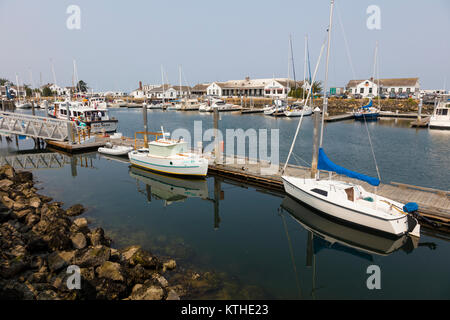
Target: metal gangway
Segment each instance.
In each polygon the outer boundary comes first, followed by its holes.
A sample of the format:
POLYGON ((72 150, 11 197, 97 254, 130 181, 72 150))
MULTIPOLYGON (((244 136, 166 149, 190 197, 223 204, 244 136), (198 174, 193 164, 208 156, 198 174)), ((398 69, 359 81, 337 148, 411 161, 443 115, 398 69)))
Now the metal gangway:
POLYGON ((72 141, 73 139, 73 130, 71 121, 38 116, 0 111, 0 134, 13 134, 26 136, 48 140, 63 141, 67 140, 72 141))
POLYGON ((13 168, 21 170, 48 169, 58 169, 64 167, 65 164, 70 162, 69 157, 63 154, 54 152, 52 153, 39 153, 19 154, 7 156, 0 156, 0 166, 6 165, 11 165, 13 168))

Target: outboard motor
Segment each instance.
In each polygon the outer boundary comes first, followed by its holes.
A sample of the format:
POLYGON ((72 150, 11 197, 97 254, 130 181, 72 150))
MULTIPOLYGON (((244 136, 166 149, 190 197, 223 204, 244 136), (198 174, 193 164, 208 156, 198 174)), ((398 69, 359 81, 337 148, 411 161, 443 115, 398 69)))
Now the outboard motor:
POLYGON ((403 206, 403 211, 409 215, 407 215, 408 221, 408 233, 411 235, 419 238, 420 236, 420 225, 417 218, 419 217, 418 211, 419 207, 417 203, 413 202, 408 203, 403 206))

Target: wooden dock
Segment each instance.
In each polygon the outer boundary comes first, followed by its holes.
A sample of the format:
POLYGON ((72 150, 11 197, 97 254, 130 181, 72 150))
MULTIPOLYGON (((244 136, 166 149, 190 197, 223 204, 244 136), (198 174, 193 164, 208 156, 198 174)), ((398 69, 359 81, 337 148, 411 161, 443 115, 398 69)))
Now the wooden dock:
POLYGON ((411 128, 412 127, 421 128, 427 128, 429 124, 430 120, 431 117, 430 116, 423 118, 419 120, 420 119, 418 119, 410 123, 411 128))
POLYGON ((327 122, 333 122, 347 120, 354 119, 354 115, 351 113, 347 113, 338 115, 330 116, 325 117, 324 121, 327 122))
MULTIPOLYGON (((402 113, 387 111, 380 111, 379 116, 382 117, 402 118, 409 119, 416 119, 418 114, 416 113, 402 113)), ((424 116, 426 117, 430 115, 425 114, 424 116)))
POLYGON ((261 108, 243 108, 241 111, 242 114, 261 113, 262 113, 265 111, 261 108))

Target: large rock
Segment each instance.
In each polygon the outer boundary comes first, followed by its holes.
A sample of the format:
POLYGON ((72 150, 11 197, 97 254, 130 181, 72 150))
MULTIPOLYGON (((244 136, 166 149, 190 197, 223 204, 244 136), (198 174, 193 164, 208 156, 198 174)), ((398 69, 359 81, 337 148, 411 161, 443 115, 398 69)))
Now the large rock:
POLYGON ((29 204, 31 207, 38 208, 40 207, 42 202, 41 201, 39 197, 33 197, 29 200, 29 204))
POLYGON ((14 176, 14 181, 17 183, 21 183, 32 182, 33 180, 33 176, 32 172, 26 171, 19 171, 21 172, 16 172, 14 176))
POLYGON ((3 179, 1 180, 0 181, 0 189, 5 191, 9 190, 10 186, 14 184, 14 182, 8 179, 3 179))
POLYGON ((101 266, 96 269, 96 271, 99 277, 104 278, 110 279, 116 281, 124 281, 124 277, 122 274, 122 269, 120 264, 115 262, 105 261, 101 266))
POLYGON ((9 179, 13 179, 14 178, 16 174, 14 169, 12 166, 8 165, 3 165, 5 166, 0 167, 0 177, 5 177, 9 179))
POLYGON ((111 249, 107 247, 103 246, 97 246, 95 247, 91 247, 83 252, 81 255, 76 258, 76 264, 81 268, 96 267, 101 265, 105 262, 109 260, 110 254, 111 249))
POLYGON ((139 246, 132 246, 122 251, 122 259, 132 266, 141 265, 145 268, 150 268, 154 269, 158 268, 160 264, 157 258, 152 256, 150 253, 144 250, 139 246))
POLYGON ((66 214, 69 216, 78 216, 82 214, 85 210, 85 208, 80 204, 75 204, 66 210, 66 214))
POLYGON ((64 251, 60 252, 54 252, 49 255, 47 259, 49 269, 53 272, 58 271, 61 269, 70 265, 74 262, 75 256, 75 251, 64 251))
POLYGON ((75 249, 82 249, 86 247, 87 243, 86 238, 83 233, 79 232, 78 232, 71 237, 72 244, 75 249))
POLYGON ((105 238, 104 230, 101 228, 96 228, 88 234, 88 236, 93 246, 104 245, 108 246, 111 244, 111 240, 106 237, 105 238))
POLYGON ((162 300, 164 296, 164 291, 161 287, 151 284, 136 284, 133 288, 131 294, 129 298, 131 300, 162 300))

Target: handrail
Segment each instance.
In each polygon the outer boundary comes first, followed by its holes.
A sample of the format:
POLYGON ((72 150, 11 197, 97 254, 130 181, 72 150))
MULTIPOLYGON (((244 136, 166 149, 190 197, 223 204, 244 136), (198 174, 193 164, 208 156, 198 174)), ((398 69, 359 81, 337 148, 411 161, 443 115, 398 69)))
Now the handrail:
POLYGON ((135 139, 134 148, 136 151, 137 147, 137 135, 140 134, 144 135, 144 142, 147 142, 147 136, 150 135, 154 135, 156 136, 156 140, 158 140, 158 136, 162 136, 163 134, 164 133, 156 132, 149 132, 141 131, 139 132, 135 132, 134 137, 135 135, 135 139))

